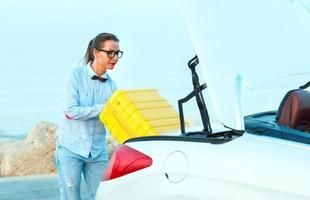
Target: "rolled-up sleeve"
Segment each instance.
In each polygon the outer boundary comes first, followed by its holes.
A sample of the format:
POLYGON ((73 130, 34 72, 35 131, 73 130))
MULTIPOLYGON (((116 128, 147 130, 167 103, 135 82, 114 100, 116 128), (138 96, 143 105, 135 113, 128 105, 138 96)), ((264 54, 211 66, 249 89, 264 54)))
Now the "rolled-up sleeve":
POLYGON ((99 115, 105 105, 106 104, 96 104, 92 106, 83 106, 79 104, 79 75, 77 71, 74 71, 69 74, 65 86, 63 108, 65 115, 68 119, 77 120, 86 120, 94 118, 98 118, 99 115))

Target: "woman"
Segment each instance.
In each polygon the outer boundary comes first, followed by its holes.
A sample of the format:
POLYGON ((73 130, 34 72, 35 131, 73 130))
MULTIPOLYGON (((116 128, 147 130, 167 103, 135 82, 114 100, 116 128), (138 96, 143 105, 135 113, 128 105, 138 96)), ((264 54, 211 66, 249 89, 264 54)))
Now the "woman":
POLYGON ((108 33, 101 33, 90 41, 85 56, 85 66, 74 69, 67 80, 65 87, 65 95, 63 108, 64 110, 64 118, 57 132, 55 161, 59 178, 59 182, 61 199, 68 199, 76 200, 80 199, 80 191, 81 175, 83 174, 89 193, 88 199, 94 199, 100 181, 108 161, 107 152, 105 146, 105 128, 99 120, 98 116, 104 107, 105 103, 116 89, 116 85, 111 79, 106 72, 113 69, 123 52, 119 50, 119 40, 115 35, 108 33))

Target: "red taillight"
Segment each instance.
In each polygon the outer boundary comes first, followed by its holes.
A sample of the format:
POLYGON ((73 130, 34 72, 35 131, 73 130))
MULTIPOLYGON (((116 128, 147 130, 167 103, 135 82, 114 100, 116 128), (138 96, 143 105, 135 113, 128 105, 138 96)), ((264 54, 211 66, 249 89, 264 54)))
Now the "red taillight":
POLYGON ((113 155, 110 160, 109 164, 102 178, 102 180, 109 180, 128 174, 142 169, 148 167, 152 165, 152 159, 148 156, 139 151, 136 150, 126 145, 120 145, 115 151, 113 155))

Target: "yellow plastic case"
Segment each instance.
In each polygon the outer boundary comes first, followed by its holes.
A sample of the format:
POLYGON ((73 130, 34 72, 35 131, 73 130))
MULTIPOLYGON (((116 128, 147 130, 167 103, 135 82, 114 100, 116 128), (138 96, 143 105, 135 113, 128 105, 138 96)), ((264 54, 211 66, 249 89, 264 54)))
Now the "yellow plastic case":
POLYGON ((180 124, 179 115, 173 107, 169 103, 169 102, 162 97, 156 89, 138 89, 136 90, 117 90, 107 102, 105 107, 99 117, 101 121, 111 133, 118 142, 122 143, 128 139, 141 136, 159 135, 166 132, 177 130, 180 128, 180 124))

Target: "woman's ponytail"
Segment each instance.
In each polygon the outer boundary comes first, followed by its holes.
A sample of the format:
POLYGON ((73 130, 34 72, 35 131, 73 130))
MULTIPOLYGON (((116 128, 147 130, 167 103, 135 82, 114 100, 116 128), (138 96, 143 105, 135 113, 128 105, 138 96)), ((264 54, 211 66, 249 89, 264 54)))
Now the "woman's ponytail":
POLYGON ((93 56, 93 44, 92 46, 93 40, 90 40, 90 41, 87 48, 84 59, 84 63, 86 66, 89 62, 93 61, 94 57, 93 56))

